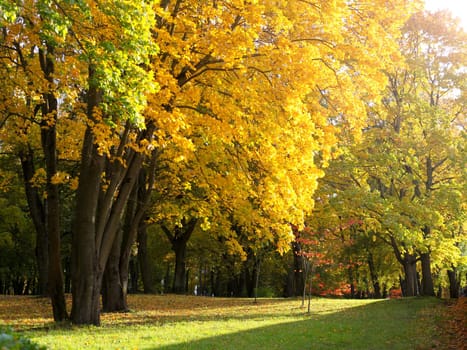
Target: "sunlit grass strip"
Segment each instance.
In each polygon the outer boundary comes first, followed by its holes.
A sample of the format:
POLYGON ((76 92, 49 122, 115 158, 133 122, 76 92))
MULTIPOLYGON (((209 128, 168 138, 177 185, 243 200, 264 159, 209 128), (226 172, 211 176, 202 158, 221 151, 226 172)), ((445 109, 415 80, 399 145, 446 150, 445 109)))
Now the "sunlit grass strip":
MULTIPOLYGON (((381 300, 346 300, 312 299, 312 311, 310 315, 301 306, 300 300, 270 299, 260 299, 256 305, 250 299, 216 298, 172 296, 132 296, 129 303, 134 312, 123 314, 104 314, 102 327, 57 327, 48 322, 47 328, 32 330, 34 322, 29 320, 25 333, 38 343, 46 345, 51 349, 401 349, 430 348, 440 301, 435 299, 381 300)), ((36 313, 38 321, 40 313, 36 313)))

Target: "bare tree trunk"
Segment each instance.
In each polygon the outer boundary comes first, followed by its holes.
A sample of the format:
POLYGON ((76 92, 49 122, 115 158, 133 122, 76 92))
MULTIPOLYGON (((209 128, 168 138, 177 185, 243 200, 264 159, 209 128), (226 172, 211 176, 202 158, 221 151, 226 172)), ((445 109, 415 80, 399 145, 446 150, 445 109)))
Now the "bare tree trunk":
POLYGON ((293 242, 292 245, 294 255, 293 268, 294 277, 293 278, 293 296, 297 296, 301 295, 304 288, 305 288, 306 282, 304 278, 303 268, 304 264, 304 257, 300 254, 302 254, 301 245, 297 242, 293 242))
POLYGON ((450 299, 451 298, 459 298, 460 282, 457 275, 457 271, 455 267, 452 267, 452 269, 447 271, 449 282, 450 299))
POLYGON ((175 267, 173 284, 172 288, 172 292, 178 294, 183 294, 186 292, 185 287, 186 265, 186 255, 187 241, 182 240, 178 240, 174 242, 176 243, 172 243, 172 248, 175 254, 175 267))
POLYGON ((128 309, 126 302, 126 298, 124 297, 120 271, 120 254, 122 238, 122 232, 120 231, 117 235, 112 247, 112 250, 108 259, 104 273, 102 291, 102 299, 103 311, 106 312, 127 311, 128 309))
POLYGON ((85 135, 82 154, 82 162, 77 195, 76 213, 72 243, 72 288, 73 300, 71 318, 73 323, 100 325, 100 311, 99 298, 103 271, 99 271, 98 256, 96 245, 96 215, 102 174, 104 167, 104 157, 98 153, 91 130, 88 128, 85 135))
POLYGON ((420 256, 422 268, 422 281, 421 294, 425 296, 435 296, 433 278, 432 279, 431 264, 431 260, 430 253, 428 252, 426 253, 422 253, 420 256))
POLYGON ((409 297, 418 295, 418 281, 416 267, 416 260, 415 256, 406 253, 404 257, 404 261, 403 265, 405 278, 405 296, 409 297))
POLYGON ((175 269, 173 283, 172 288, 172 292, 182 294, 186 292, 185 287, 186 261, 186 253, 187 243, 191 236, 195 228, 197 221, 198 220, 194 218, 187 222, 183 220, 183 227, 175 227, 173 234, 166 226, 162 225, 161 227, 165 233, 172 244, 172 249, 175 254, 175 269))
POLYGON ((137 239, 138 243, 138 261, 141 273, 142 280, 143 284, 143 289, 144 293, 149 294, 155 292, 154 288, 154 284, 152 279, 150 266, 149 261, 147 245, 147 228, 145 224, 139 226, 137 239))
POLYGON ((368 252, 368 263, 369 269, 374 291, 374 298, 381 298, 381 290, 374 262, 373 256, 371 252, 368 252))
MULTIPOLYGON (((47 196, 45 209, 46 227, 48 238, 48 286, 49 294, 52 302, 54 321, 62 321, 68 318, 64 292, 63 271, 62 267, 60 250, 61 246, 60 237, 60 210, 59 185, 52 180, 58 171, 58 167, 56 135, 56 126, 58 110, 58 103, 56 98, 53 93, 44 93, 43 97, 45 101, 41 106, 42 113, 41 130, 41 142, 45 160, 46 176, 46 190, 47 196)), ((47 45, 47 52, 39 49, 39 57, 42 69, 46 79, 49 83, 53 83, 54 64, 53 55, 53 48, 47 45)))
POLYGON ((129 271, 132 247, 136 240, 141 227, 145 225, 144 221, 146 213, 150 200, 150 196, 155 180, 155 167, 157 154, 153 153, 147 172, 145 168, 140 169, 138 176, 138 182, 133 188, 127 203, 123 229, 120 233, 120 239, 114 243, 113 252, 113 258, 107 262, 112 264, 112 268, 106 269, 106 273, 119 275, 103 280, 107 281, 106 288, 110 292, 103 301, 104 310, 109 312, 118 311, 128 311, 127 298, 129 282, 129 271), (112 300, 107 298, 121 299, 119 300, 112 300))
MULTIPOLYGON (((76 199, 74 230, 72 236, 72 292, 73 298, 71 316, 72 322, 76 324, 87 324, 100 325, 100 293, 104 269, 99 263, 99 256, 97 240, 97 217, 102 175, 105 165, 105 160, 103 155, 99 153, 95 138, 90 125, 85 132, 82 149, 79 182, 76 199)), ((95 110, 101 101, 101 95, 94 83, 90 85, 87 95, 87 115, 92 121, 95 110)), ((94 78, 94 68, 89 66, 89 81, 92 82, 94 78)))

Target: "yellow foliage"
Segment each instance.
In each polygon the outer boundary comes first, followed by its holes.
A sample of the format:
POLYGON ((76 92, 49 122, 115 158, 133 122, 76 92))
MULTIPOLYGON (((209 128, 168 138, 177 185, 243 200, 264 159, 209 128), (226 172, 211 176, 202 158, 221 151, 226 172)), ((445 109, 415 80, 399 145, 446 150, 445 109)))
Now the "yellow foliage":
MULTIPOLYGON (((400 27, 418 2, 402 0, 376 1, 319 0, 311 2, 266 0, 188 1, 147 2, 86 0, 78 2, 59 1, 45 8, 35 1, 25 1, 16 14, 29 21, 6 23, 1 68, 7 82, 1 98, 0 110, 3 115, 15 115, 7 126, 11 130, 21 126, 14 138, 2 132, 1 137, 11 144, 31 145, 38 142, 37 122, 57 127, 59 158, 80 162, 82 141, 86 127, 91 130, 100 155, 127 167, 124 158, 134 152, 157 153, 157 179, 154 190, 160 200, 154 208, 154 220, 170 219, 175 224, 190 216, 203 218, 203 230, 213 229, 214 221, 239 225, 251 234, 276 245, 283 252, 292 238, 289 224, 301 227, 314 206, 313 195, 330 160, 339 154, 337 140, 342 135, 358 138, 364 125, 368 104, 377 102, 387 81, 384 71, 399 58, 397 42, 400 27), (57 115, 43 115, 35 110, 47 93, 52 93, 61 100, 57 115), (55 67, 52 78, 43 76, 37 50, 45 50, 54 57, 55 67), (87 110, 86 90, 99 89, 100 105, 91 111, 87 110), (149 125, 154 126, 154 134, 142 137, 149 125)), ((63 170, 53 176, 53 183, 63 183, 67 177, 63 170)), ((102 190, 107 190, 109 173, 102 176, 102 190)), ((70 179, 71 188, 76 188, 76 179, 70 179)))

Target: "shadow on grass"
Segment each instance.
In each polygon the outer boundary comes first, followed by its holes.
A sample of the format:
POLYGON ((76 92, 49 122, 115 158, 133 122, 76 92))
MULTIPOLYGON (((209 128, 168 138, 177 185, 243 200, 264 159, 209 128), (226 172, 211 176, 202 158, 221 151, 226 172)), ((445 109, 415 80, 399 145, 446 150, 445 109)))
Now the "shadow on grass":
POLYGON ((184 342, 171 345, 157 346, 157 339, 153 339, 155 345, 142 347, 147 350, 214 349, 347 349, 373 349, 377 350, 392 349, 432 349, 431 339, 435 320, 430 317, 424 317, 422 309, 435 305, 437 302, 424 299, 411 299, 409 300, 400 300, 382 301, 347 309, 333 313, 322 315, 312 313, 300 321, 287 322, 265 327, 254 328, 222 335, 184 342))
MULTIPOLYGON (((391 349, 416 350, 431 349, 436 320, 435 306, 441 305, 438 299, 412 298, 397 300, 383 300, 352 306, 344 306, 340 309, 332 308, 330 301, 312 302, 311 314, 307 314, 298 307, 290 308, 291 302, 278 305, 277 301, 269 304, 267 300, 261 300, 261 306, 267 305, 267 311, 256 309, 254 304, 247 300, 236 303, 233 307, 234 312, 227 312, 223 314, 198 314, 199 310, 195 309, 189 317, 175 314, 136 319, 118 320, 114 323, 98 327, 74 327, 70 330, 53 328, 41 331, 30 328, 29 334, 37 339, 55 334, 59 337, 50 342, 57 349, 143 349, 147 350, 212 349, 288 349, 371 349, 380 350, 391 349), (70 336, 74 339, 70 346, 62 347, 56 345, 70 336)), ((439 342, 437 349, 443 349, 439 342)))

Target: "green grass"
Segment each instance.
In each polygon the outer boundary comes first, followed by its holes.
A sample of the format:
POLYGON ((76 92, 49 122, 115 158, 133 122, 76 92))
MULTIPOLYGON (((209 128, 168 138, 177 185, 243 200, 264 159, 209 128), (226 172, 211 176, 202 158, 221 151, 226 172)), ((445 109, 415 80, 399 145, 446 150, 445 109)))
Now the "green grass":
POLYGON ((381 349, 431 349, 436 336, 436 328, 443 302, 433 298, 416 298, 393 300, 362 300, 312 299, 312 310, 310 314, 300 307, 300 300, 260 299, 256 305, 250 299, 230 299, 195 297, 159 296, 140 296, 136 305, 140 307, 149 305, 143 309, 137 309, 129 314, 104 315, 102 327, 58 327, 50 323, 22 328, 20 324, 15 325, 34 341, 51 349, 160 349, 164 350, 187 349, 381 349))

